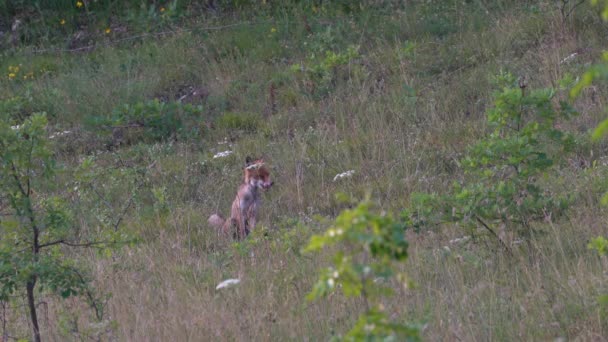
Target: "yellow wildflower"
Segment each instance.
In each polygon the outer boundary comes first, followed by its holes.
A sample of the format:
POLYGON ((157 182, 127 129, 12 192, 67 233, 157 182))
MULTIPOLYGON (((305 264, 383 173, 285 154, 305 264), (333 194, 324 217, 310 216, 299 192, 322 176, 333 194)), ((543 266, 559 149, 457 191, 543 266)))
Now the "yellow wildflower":
POLYGON ((8 75, 9 79, 14 79, 16 76, 16 74, 14 73, 9 73, 8 75))
POLYGON ((84 5, 82 1, 77 1, 76 3, 76 7, 79 8, 80 8, 84 5))
POLYGON ((59 25, 63 25, 67 22, 66 21, 65 19, 61 19, 59 23, 61 24, 59 25))
POLYGON ((274 27, 271 28, 271 33, 274 33, 278 30, 274 27))
POLYGON ((105 31, 106 34, 108 34, 112 31, 111 30, 110 28, 106 28, 105 31))

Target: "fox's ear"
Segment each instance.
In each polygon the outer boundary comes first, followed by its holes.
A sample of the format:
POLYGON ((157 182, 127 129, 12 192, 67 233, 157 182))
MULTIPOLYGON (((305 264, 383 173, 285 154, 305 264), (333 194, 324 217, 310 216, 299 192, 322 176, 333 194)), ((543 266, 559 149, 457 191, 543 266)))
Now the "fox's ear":
POLYGON ((247 156, 245 162, 246 162, 246 166, 248 166, 252 164, 253 160, 250 156, 247 156))

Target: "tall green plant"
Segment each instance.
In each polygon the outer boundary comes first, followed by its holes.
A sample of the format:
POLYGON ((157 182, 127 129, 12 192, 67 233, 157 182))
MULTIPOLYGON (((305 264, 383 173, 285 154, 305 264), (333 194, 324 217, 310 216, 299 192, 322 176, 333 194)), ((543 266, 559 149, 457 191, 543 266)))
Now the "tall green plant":
POLYGON ((6 120, 0 120, 0 203, 0 301, 7 301, 17 294, 25 292, 33 334, 33 341, 41 341, 41 336, 38 321, 36 296, 39 291, 50 291, 65 298, 75 295, 86 294, 89 300, 93 300, 85 272, 76 266, 76 261, 65 253, 64 247, 81 247, 105 245, 117 240, 115 236, 108 236, 106 240, 90 241, 81 236, 74 225, 68 205, 58 196, 46 196, 42 193, 52 185, 52 177, 57 170, 55 160, 46 137, 47 120, 45 114, 32 114, 20 126, 12 125, 6 120))
MULTIPOLYGON (((578 97, 584 89, 588 87, 594 82, 598 80, 606 81, 608 78, 608 52, 604 52, 600 63, 592 66, 585 72, 579 81, 571 91, 570 94, 573 99, 578 97)), ((608 240, 601 236, 598 236, 589 243, 588 247, 597 251, 599 255, 604 256, 608 254, 608 240)), ((599 140, 608 133, 608 118, 600 122, 593 132, 592 136, 593 140, 599 140)), ((592 5, 598 5, 599 3, 602 8, 602 17, 604 21, 608 21, 608 0, 592 0, 592 5)), ((608 296, 606 294, 599 297, 599 303, 605 307, 608 307, 608 296)), ((608 205, 608 193, 605 193, 601 201, 603 205, 608 205)))
MULTIPOLYGON (((303 80, 302 82, 311 94, 324 96, 328 94, 333 88, 337 79, 341 69, 349 68, 353 66, 353 61, 360 57, 358 46, 349 46, 346 51, 337 53, 329 50, 322 50, 318 52, 322 56, 318 56, 314 53, 310 53, 306 64, 293 64, 290 70, 303 80)), ((351 70, 346 70, 349 74, 351 70)))
POLYGON ((464 181, 455 183, 450 193, 443 196, 415 194, 413 211, 404 213, 414 219, 414 225, 418 228, 445 222, 454 222, 471 229, 481 228, 498 238, 498 230, 511 231, 522 237, 532 232, 531 222, 541 220, 567 207, 567 199, 551 193, 543 184, 543 176, 573 148, 574 142, 572 135, 560 130, 556 124, 560 119, 567 119, 576 114, 566 102, 556 103, 556 89, 528 89, 526 83, 518 82, 511 74, 502 74, 497 78, 503 89, 494 94, 494 105, 486 114, 491 131, 488 136, 469 147, 466 155, 460 163, 465 173, 464 181))
POLYGON ((170 139, 186 139, 200 136, 205 127, 202 107, 178 102, 162 102, 155 99, 150 101, 121 105, 114 109, 111 117, 92 117, 88 120, 93 129, 97 130, 101 129, 115 133, 119 132, 122 136, 127 132, 133 140, 154 141, 160 141, 170 139))
POLYGON ((347 296, 364 298, 365 310, 355 325, 342 339, 348 341, 383 339, 390 340, 419 340, 418 329, 411 325, 391 322, 381 303, 382 298, 392 294, 392 288, 386 284, 393 277, 403 286, 407 285, 405 275, 396 271, 395 263, 406 261, 408 244, 405 238, 405 224, 395 221, 389 214, 375 214, 372 210, 372 203, 367 199, 353 209, 345 210, 337 217, 334 223, 325 233, 313 236, 305 250, 309 252, 317 252, 323 249, 333 247, 337 250, 333 257, 333 265, 325 269, 307 299, 313 300, 324 297, 339 289, 347 296))

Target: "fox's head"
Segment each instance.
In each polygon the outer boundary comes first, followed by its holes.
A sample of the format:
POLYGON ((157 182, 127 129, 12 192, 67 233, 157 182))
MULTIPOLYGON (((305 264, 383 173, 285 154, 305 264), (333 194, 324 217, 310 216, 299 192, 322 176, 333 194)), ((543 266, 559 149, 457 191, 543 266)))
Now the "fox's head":
POLYGON ((270 179, 270 173, 268 169, 265 165, 264 160, 260 158, 260 159, 253 160, 253 158, 247 157, 246 160, 246 165, 244 170, 245 174, 245 182, 250 185, 263 190, 267 190, 274 184, 270 179))

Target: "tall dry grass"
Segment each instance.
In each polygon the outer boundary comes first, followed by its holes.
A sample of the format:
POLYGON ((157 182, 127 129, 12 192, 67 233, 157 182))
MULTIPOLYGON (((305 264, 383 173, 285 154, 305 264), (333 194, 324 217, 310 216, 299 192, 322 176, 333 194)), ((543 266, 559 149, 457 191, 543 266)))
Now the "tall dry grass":
MULTIPOLYGON (((335 47, 360 44, 360 56, 333 85, 331 93, 317 97, 287 71, 291 64, 305 61, 315 37, 308 37, 302 23, 278 23, 202 34, 184 33, 127 46, 106 47, 90 53, 13 57, 32 66, 52 64, 55 71, 29 84, 34 107, 49 111, 55 129, 71 128, 84 133, 85 117, 109 115, 116 105, 141 101, 162 95, 173 96, 184 86, 204 87, 209 93, 203 104, 208 122, 220 120, 224 113, 263 113, 268 103, 268 85, 275 81, 278 113, 262 119, 254 134, 219 128, 208 131, 199 140, 129 145, 106 151, 106 136, 96 137, 94 145, 87 134, 58 141, 60 161, 72 169, 84 155, 92 155, 103 172, 98 184, 109 194, 116 213, 134 189, 133 184, 110 173, 155 163, 120 229, 140 237, 139 243, 103 256, 93 251, 78 252, 100 292, 108 294, 102 322, 97 322, 82 299, 63 301, 43 293, 42 333, 51 340, 91 339, 140 341, 257 340, 323 340, 349 330, 364 306, 359 300, 332 295, 326 301, 310 303, 304 299, 316 277, 316 271, 328 262, 328 255, 302 255, 300 251, 311 234, 325 228, 314 216, 330 218, 348 205, 334 199, 337 191, 359 199, 369 190, 382 209, 397 212, 408 204, 412 191, 441 192, 462 175, 457 162, 469 144, 485 134, 484 111, 491 106, 491 77, 503 68, 528 77, 533 86, 552 86, 567 73, 577 74, 598 55, 606 39, 596 25, 581 20, 563 21, 549 4, 540 1, 540 10, 527 5, 489 7, 489 21, 482 12, 450 10, 445 20, 427 18, 423 8, 368 18, 363 22, 347 17, 311 21, 317 33, 352 31, 342 42, 339 33, 329 33, 335 47), (226 215, 240 179, 245 155, 265 155, 271 164, 275 185, 264 197, 257 228, 247 240, 237 243, 220 239, 206 224, 207 215, 218 211, 226 215), (166 211, 154 209, 158 202, 151 193, 152 188, 164 189, 166 211), (216 291, 215 286, 226 278, 242 279, 236 287, 216 291), (417 46, 411 56, 399 53, 408 40, 417 46), (354 177, 333 181, 335 174, 355 169, 354 177), (226 150, 235 151, 231 157, 212 159, 213 154, 226 150), (571 63, 560 62, 574 51, 581 51, 571 63), (268 38, 274 26, 280 38, 268 38)), ((403 266, 416 286, 386 301, 394 319, 424 323, 423 338, 430 340, 542 340, 559 339, 604 340, 607 321, 596 300, 606 289, 606 261, 585 248, 589 238, 606 234, 606 213, 597 205, 606 175, 603 165, 604 145, 582 144, 576 158, 585 162, 562 166, 549 181, 555 189, 576 195, 568 216, 538 225, 540 232, 528 241, 515 241, 513 256, 506 255, 489 240, 451 241, 466 234, 455 226, 409 234, 411 257, 403 266)), ((603 87, 598 87, 576 104, 582 115, 569 125, 582 135, 601 117, 603 87)), ((27 323, 18 303, 10 313, 10 336, 28 336, 27 323)), ((95 200, 77 207, 81 223, 89 229, 97 229, 95 200)), ((2 79, 0 86, 6 97, 18 95, 25 89, 2 79)), ((591 10, 584 8, 578 15, 587 19, 591 10)))

